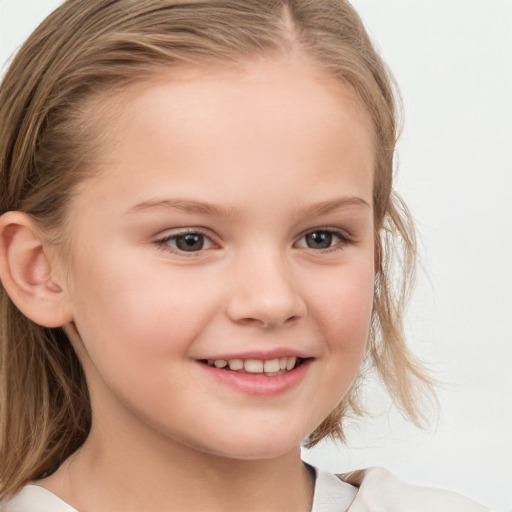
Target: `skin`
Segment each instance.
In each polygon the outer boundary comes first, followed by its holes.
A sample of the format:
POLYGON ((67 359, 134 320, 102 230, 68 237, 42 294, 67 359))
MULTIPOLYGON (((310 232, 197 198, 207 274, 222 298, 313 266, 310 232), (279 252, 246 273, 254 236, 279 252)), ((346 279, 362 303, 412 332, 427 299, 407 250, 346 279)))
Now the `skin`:
POLYGON ((346 87, 330 78, 301 56, 274 61, 258 61, 240 70, 190 70, 177 77, 164 74, 125 93, 104 150, 104 166, 79 186, 69 208, 67 260, 54 259, 52 272, 74 321, 65 327, 84 365, 91 396, 93 423, 88 441, 52 476, 39 483, 82 512, 153 510, 192 510, 305 511, 311 508, 312 480, 300 459, 299 442, 327 416, 352 384, 364 355, 373 298, 374 254, 372 197, 374 154, 368 118, 346 87), (310 361, 298 384, 274 396, 251 395, 211 378, 198 360, 250 350, 267 351, 277 349, 305 353, 310 361), (204 249, 193 252, 180 251, 174 237, 184 229, 204 235, 204 249), (310 247, 306 233, 325 233, 335 231, 329 248, 310 247), (190 201, 217 205, 221 212, 190 205, 190 201))

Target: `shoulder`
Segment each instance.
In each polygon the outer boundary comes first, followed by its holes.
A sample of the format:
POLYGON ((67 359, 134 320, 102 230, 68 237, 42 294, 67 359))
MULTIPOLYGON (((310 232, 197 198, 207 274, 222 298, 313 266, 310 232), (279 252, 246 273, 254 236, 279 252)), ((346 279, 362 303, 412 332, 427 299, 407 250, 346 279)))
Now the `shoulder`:
POLYGON ((41 487, 34 485, 27 485, 19 493, 9 500, 0 501, 0 512, 77 512, 76 510, 65 503, 52 493, 41 487))
POLYGON ((356 471, 338 476, 343 480, 359 487, 359 491, 349 511, 354 512, 409 512, 413 510, 417 512, 490 512, 488 509, 456 493, 450 491, 408 484, 402 481, 390 472, 382 468, 375 467, 364 470, 356 471))

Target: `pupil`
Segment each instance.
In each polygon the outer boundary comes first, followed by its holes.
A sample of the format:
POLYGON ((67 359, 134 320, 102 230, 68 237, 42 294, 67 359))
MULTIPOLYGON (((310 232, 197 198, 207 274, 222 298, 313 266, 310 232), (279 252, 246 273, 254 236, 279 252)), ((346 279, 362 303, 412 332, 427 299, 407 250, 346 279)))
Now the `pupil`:
POLYGON ((326 232, 316 232, 306 235, 306 241, 308 247, 313 248, 321 249, 325 248, 329 248, 332 244, 332 233, 326 232))
POLYGON ((201 250, 204 245, 204 239, 203 235, 197 234, 188 234, 186 235, 180 236, 176 238, 176 245, 180 250, 189 252, 201 250))

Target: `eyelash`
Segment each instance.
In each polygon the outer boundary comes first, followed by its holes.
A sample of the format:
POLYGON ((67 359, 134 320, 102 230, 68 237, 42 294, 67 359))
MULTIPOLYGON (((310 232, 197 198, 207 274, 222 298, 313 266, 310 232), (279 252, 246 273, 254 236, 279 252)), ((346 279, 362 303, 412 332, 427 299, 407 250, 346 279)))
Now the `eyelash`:
POLYGON ((188 235, 198 235, 204 237, 205 240, 209 240, 214 247, 216 245, 211 238, 207 233, 200 229, 192 228, 187 228, 189 229, 182 230, 166 236, 154 242, 157 247, 163 250, 174 252, 187 257, 191 257, 198 256, 201 251, 206 250, 201 247, 199 251, 184 251, 172 246, 169 242, 175 241, 181 237, 184 237, 188 235))
POLYGON ((335 228, 321 227, 307 231, 300 236, 299 241, 310 235, 317 233, 332 235, 338 238, 338 242, 334 243, 328 247, 323 249, 314 249, 310 247, 305 247, 321 253, 333 253, 342 250, 347 246, 354 243, 354 239, 344 230, 335 228))
MULTIPOLYGON (((217 245, 206 232, 200 229, 190 228, 169 235, 155 241, 154 244, 159 248, 188 257, 198 256, 202 252, 210 248, 200 248, 196 251, 185 251, 171 245, 170 242, 175 241, 180 238, 189 235, 198 235, 209 241, 212 246, 217 245)), ((353 238, 344 230, 333 228, 316 228, 306 232, 300 236, 299 241, 310 235, 317 233, 332 235, 339 239, 337 242, 326 248, 320 249, 316 249, 306 246, 301 247, 308 248, 319 253, 330 253, 342 250, 347 246, 354 243, 353 238)), ((295 242, 294 246, 299 243, 295 242)))

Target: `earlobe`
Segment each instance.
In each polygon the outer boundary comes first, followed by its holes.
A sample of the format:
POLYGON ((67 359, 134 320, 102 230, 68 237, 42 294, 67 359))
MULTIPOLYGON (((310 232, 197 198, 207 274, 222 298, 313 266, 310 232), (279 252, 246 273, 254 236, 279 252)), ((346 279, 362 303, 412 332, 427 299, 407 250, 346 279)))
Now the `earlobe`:
POLYGON ((55 280, 51 261, 45 251, 45 243, 35 222, 30 216, 22 212, 13 211, 6 213, 0 217, 0 275, 2 284, 11 299, 22 313, 34 322, 45 327, 60 327, 72 321, 72 316, 62 284, 55 280))

